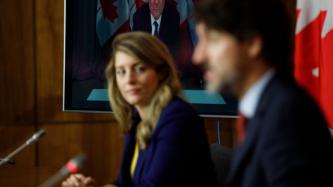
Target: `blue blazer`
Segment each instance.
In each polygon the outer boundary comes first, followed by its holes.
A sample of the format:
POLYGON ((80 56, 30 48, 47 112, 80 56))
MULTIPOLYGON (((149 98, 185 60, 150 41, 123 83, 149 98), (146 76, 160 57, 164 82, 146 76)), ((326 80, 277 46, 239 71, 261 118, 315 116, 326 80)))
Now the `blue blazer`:
POLYGON ((288 80, 277 74, 268 84, 260 100, 254 117, 248 121, 247 132, 244 144, 240 145, 234 153, 235 154, 231 165, 231 169, 229 177, 229 186, 236 187, 314 187, 333 186, 332 180, 333 160, 333 141, 329 133, 326 122, 319 108, 309 96, 293 82, 288 80))
POLYGON ((202 121, 192 107, 184 101, 178 98, 174 98, 166 107, 161 114, 159 120, 146 149, 139 152, 139 156, 133 178, 130 175, 130 167, 136 142, 135 137, 135 130, 140 119, 136 117, 133 127, 125 138, 125 146, 121 168, 120 175, 116 181, 115 184, 121 187, 168 187, 203 186, 207 187, 212 186, 217 186, 217 180, 209 149, 206 132, 202 121))

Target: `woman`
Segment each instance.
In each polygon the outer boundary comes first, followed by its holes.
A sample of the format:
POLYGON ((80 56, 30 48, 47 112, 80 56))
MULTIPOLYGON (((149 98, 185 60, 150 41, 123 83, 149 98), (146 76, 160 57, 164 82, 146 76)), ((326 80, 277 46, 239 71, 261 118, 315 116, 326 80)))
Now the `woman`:
MULTIPOLYGON (((112 45, 113 51, 110 62, 106 71, 109 95, 114 116, 126 134, 125 147, 120 174, 114 185, 117 186, 150 187, 192 186, 216 186, 216 178, 209 151, 205 130, 201 120, 189 104, 179 98, 181 87, 171 55, 165 45, 156 38, 147 33, 139 32, 132 32, 118 35, 112 45)), ((73 175, 63 182, 63 187, 80 186, 94 186, 96 182, 91 178, 78 174, 73 175)))

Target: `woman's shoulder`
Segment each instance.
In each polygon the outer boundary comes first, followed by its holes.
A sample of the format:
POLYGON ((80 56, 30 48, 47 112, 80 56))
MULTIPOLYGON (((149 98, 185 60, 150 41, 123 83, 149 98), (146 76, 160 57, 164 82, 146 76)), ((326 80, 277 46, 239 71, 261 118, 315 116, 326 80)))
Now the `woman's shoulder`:
POLYGON ((165 115, 172 114, 176 114, 180 115, 180 114, 184 115, 188 115, 192 114, 193 115, 197 115, 197 113, 191 104, 186 101, 183 99, 177 96, 178 97, 174 97, 165 108, 162 113, 161 116, 162 116, 164 112, 165 115))
POLYGON ((161 123, 166 122, 171 122, 172 120, 172 123, 179 121, 185 122, 188 121, 198 121, 199 123, 199 116, 195 109, 194 110, 193 106, 183 99, 179 97, 174 97, 165 108, 161 113, 159 122, 161 123))
POLYGON ((195 136, 193 133, 201 132, 204 128, 203 127, 203 122, 193 107, 193 106, 181 98, 175 96, 169 103, 162 112, 160 116, 159 120, 155 129, 154 136, 162 135, 161 133, 165 134, 172 133, 176 136, 175 134, 179 135, 184 136, 184 132, 186 134, 195 136), (191 133, 187 131, 192 128, 191 133))

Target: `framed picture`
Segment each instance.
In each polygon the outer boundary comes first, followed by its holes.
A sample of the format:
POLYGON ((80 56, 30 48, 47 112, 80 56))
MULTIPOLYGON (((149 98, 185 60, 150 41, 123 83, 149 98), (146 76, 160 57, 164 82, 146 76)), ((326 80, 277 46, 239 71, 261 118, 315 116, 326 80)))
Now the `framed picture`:
POLYGON ((95 112, 111 112, 112 110, 109 105, 108 96, 106 87, 105 68, 109 60, 112 49, 111 44, 116 35, 126 32, 139 31, 147 32, 157 37, 166 44, 174 59, 183 87, 183 97, 194 106, 202 116, 211 117, 236 117, 237 103, 236 99, 227 93, 215 94, 215 95, 207 93, 204 88, 205 84, 200 69, 191 63, 192 54, 197 41, 197 37, 195 31, 195 21, 192 16, 194 0, 161 0, 157 1, 143 0, 65 0, 64 69, 64 88, 63 111, 70 111, 95 112))

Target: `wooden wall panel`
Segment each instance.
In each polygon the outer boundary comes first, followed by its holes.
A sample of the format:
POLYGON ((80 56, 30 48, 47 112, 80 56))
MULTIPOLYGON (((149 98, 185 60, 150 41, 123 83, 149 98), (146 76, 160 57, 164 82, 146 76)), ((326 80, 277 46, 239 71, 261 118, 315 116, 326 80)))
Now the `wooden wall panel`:
MULTIPOLYGON (((235 119, 220 119, 220 143, 225 146, 229 148, 232 148, 234 144, 234 127, 235 119)), ((214 144, 218 143, 218 127, 217 118, 207 118, 203 121, 205 122, 205 126, 208 137, 208 140, 210 144, 214 144)))
POLYGON ((1 56, 0 63, 0 84, 0 126, 8 125, 9 126, 21 124, 30 124, 33 122, 34 112, 34 72, 33 49, 33 33, 32 29, 33 23, 33 5, 32 0, 20 1, 21 0, 4 1, 2 0, 0 8, 1 15, 0 18, 0 52, 1 56))
POLYGON ((38 115, 39 121, 46 122, 54 121, 61 118, 64 114, 61 112, 62 90, 63 47, 63 1, 36 0, 36 30, 37 34, 36 43, 36 51, 38 90, 38 115))
POLYGON ((40 144, 39 151, 39 172, 40 170, 39 182, 44 181, 52 175, 58 170, 70 159, 77 154, 82 152, 86 154, 88 158, 84 165, 82 172, 86 175, 92 176, 101 184, 111 182, 118 175, 123 145, 123 138, 116 124, 100 124, 97 123, 93 124, 69 124, 63 125, 45 124, 40 127, 44 129, 49 133, 40 144))
MULTIPOLYGON (((35 155, 36 153, 36 145, 31 145, 24 150, 12 159, 16 162, 15 165, 6 165, 0 166, 0 186, 7 186, 9 187, 22 186, 22 184, 27 184, 27 186, 36 186, 36 167, 35 169, 36 159, 35 155)), ((0 157, 4 157, 13 151, 18 147, 24 143, 29 138, 30 138, 34 131, 33 127, 21 126, 17 126, 10 127, 0 127, 0 157)))
MULTIPOLYGON (((0 157, 4 157, 25 142, 29 138, 34 131, 35 127, 35 84, 34 59, 33 18, 33 0, 27 0, 23 1, 17 0, 0 0, 0 10, 1 14, 0 19, 0 143, 0 157)), ((6 165, 0 167, 0 186, 25 186, 36 186, 36 168, 34 167, 36 163, 36 145, 32 145, 12 159, 16 161, 16 165, 6 165)))
POLYGON ((38 117, 40 122, 50 123, 51 122, 86 122, 107 121, 112 120, 111 114, 99 114, 77 113, 66 113, 62 112, 62 104, 63 64, 63 34, 64 4, 63 0, 58 1, 46 0, 36 0, 36 30, 37 34, 36 43, 37 62, 38 100, 38 117))
POLYGON ((96 179, 100 184, 104 184, 112 182, 118 175, 118 172, 120 167, 123 148, 124 142, 124 137, 117 125, 118 124, 104 125, 97 124, 93 126, 88 126, 86 129, 86 135, 85 142, 88 146, 87 149, 87 153, 90 159, 88 159, 87 163, 86 172, 96 179))
POLYGON ((31 187, 35 187, 37 186, 36 179, 37 175, 36 172, 36 168, 32 167, 21 167, 21 169, 17 169, 13 167, 9 168, 4 168, 0 170, 0 186, 5 187, 31 187))

